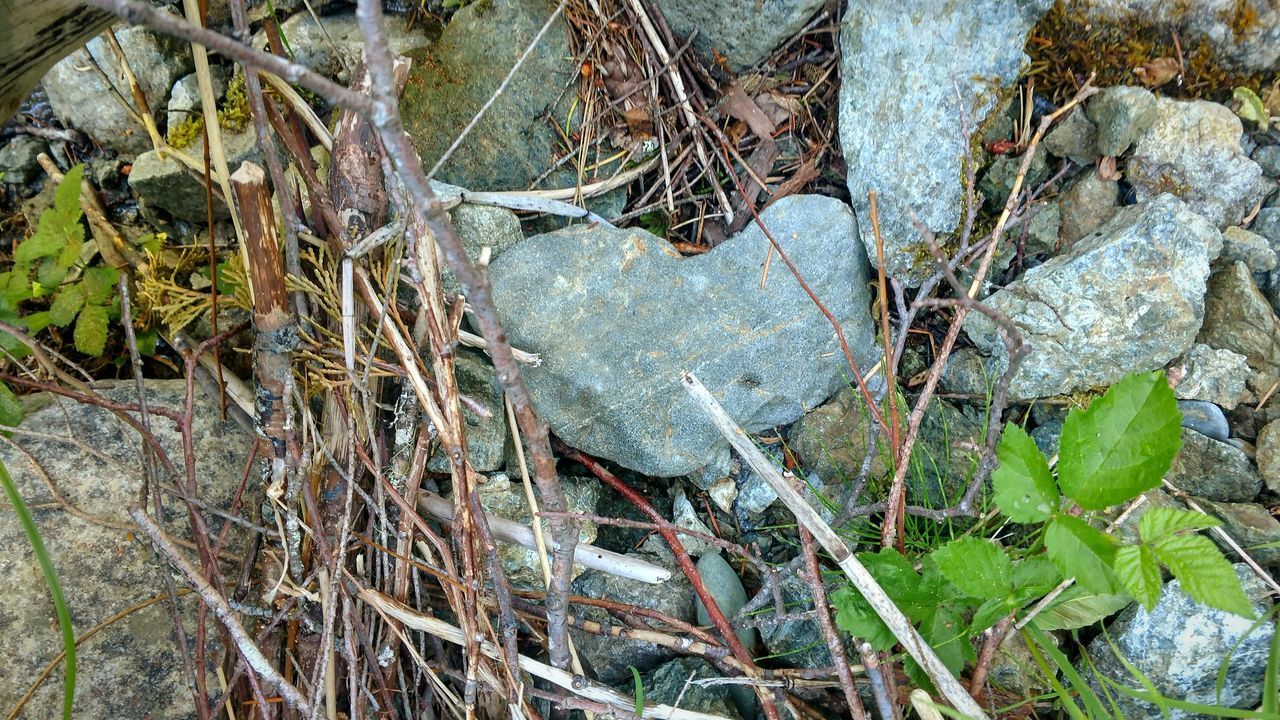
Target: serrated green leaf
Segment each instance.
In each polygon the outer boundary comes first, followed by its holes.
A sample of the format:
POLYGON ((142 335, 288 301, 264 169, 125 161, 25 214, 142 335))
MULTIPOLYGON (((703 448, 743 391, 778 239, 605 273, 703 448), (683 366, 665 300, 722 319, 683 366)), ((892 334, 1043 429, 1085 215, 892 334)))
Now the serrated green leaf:
POLYGON ((1114 385, 1085 411, 1072 410, 1064 423, 1058 467, 1058 480, 1063 493, 1085 509, 1101 509, 1124 502, 1158 485, 1170 466, 1181 445, 1180 431, 1181 417, 1174 395, 1162 372, 1129 375, 1114 385))
POLYGON ((1008 423, 997 447, 998 466, 992 476, 994 499, 1002 512, 1015 522, 1026 523, 1042 522, 1048 519, 1058 506, 1060 496, 1047 462, 1032 438, 1018 425, 1008 423))
POLYGON ((42 232, 42 226, 48 221, 56 224, 57 220, 50 210, 42 214, 36 233, 22 242, 15 248, 14 255, 15 264, 20 267, 29 267, 31 263, 42 258, 57 255, 66 244, 64 234, 55 232, 53 227, 46 231, 42 232))
POLYGON ((1155 543, 1179 531, 1191 530, 1196 531, 1220 525, 1218 520, 1204 513, 1165 507, 1154 507, 1142 514, 1139 520, 1139 536, 1145 543, 1155 543))
MULTIPOLYGON (((56 190, 54 207, 45 210, 41 215, 35 233, 15 249, 14 260, 17 267, 27 267, 37 259, 64 255, 69 252, 68 245, 74 245, 77 258, 84 235, 80 222, 82 214, 79 203, 80 185, 83 175, 83 165, 79 165, 68 171, 56 190)), ((69 267, 70 263, 58 263, 63 267, 69 267)))
POLYGON ((36 276, 36 280, 32 287, 32 296, 39 297, 56 292, 68 274, 68 268, 59 266, 52 258, 45 258, 39 265, 36 276))
POLYGON ((85 269, 83 276, 83 281, 85 288, 85 297, 88 304, 102 305, 107 303, 115 292, 120 275, 118 270, 110 267, 93 267, 85 269))
POLYGON ((1234 569, 1211 540, 1201 535, 1190 534, 1168 536, 1154 544, 1155 555, 1168 567, 1183 589, 1192 599, 1202 604, 1249 618, 1254 618, 1254 612, 1234 569))
POLYGON ((54 211, 64 218, 78 221, 83 214, 80 205, 81 185, 85 168, 83 164, 78 164, 67 171, 59 183, 55 193, 54 211))
MULTIPOLYGON (((83 249, 85 242, 82 234, 78 237, 72 233, 69 227, 66 242, 57 257, 57 264, 60 268, 68 269, 75 265, 80 259, 80 254, 83 249)), ((75 232, 82 233, 78 223, 73 225, 75 232)))
POLYGON ((931 553, 942 574, 968 596, 983 599, 987 599, 1007 596, 1011 590, 1012 578, 1011 562, 1005 551, 990 541, 974 537, 963 537, 949 542, 931 553))
POLYGON ((49 311, 39 311, 28 314, 22 318, 30 334, 34 335, 44 330, 51 322, 51 317, 49 311))
POLYGON ((838 590, 831 595, 831 602, 837 609, 835 618, 837 626, 846 632, 869 643, 877 650, 884 651, 891 649, 897 641, 895 637, 863 597, 850 586, 838 590))
POLYGON ((1119 611, 1130 604, 1132 599, 1123 594, 1095 593, 1077 585, 1067 589, 1046 609, 1033 618, 1030 624, 1043 631, 1079 629, 1094 624, 1119 611))
POLYGON ((1065 579, 1059 567, 1046 556, 1042 554, 1019 560, 1014 566, 1012 599, 1015 606, 1020 606, 1032 600, 1038 599, 1055 587, 1065 579))
POLYGON ((65 327, 71 323, 84 305, 85 296, 83 287, 79 282, 66 288, 56 296, 49 310, 50 322, 59 327, 65 327))
POLYGON ((959 614, 945 607, 939 609, 929 620, 922 624, 920 630, 921 634, 953 675, 958 675, 963 668, 966 659, 971 659, 974 653, 966 632, 966 625, 959 614))
POLYGON ((1047 527, 1045 538, 1046 551, 1049 557, 1061 570, 1065 578, 1075 578, 1078 584, 1096 593, 1114 593, 1122 590, 1111 569, 1116 551, 1115 540, 1076 517, 1064 515, 1055 518, 1047 527))
POLYGON ((911 562, 892 548, 885 548, 876 553, 865 552, 858 555, 860 560, 898 607, 913 621, 918 622, 928 616, 942 599, 936 588, 927 588, 923 586, 920 576, 912 566, 911 562))
POLYGON ((974 612, 968 628, 968 633, 976 635, 991 627, 1018 607, 1009 597, 1002 597, 985 600, 974 612))
POLYGON ((1116 554, 1114 566, 1116 574, 1128 592, 1149 610, 1154 608, 1159 599, 1162 587, 1161 575, 1157 558, 1151 549, 1145 545, 1123 546, 1116 554))
POLYGON ((13 427, 19 425, 23 417, 23 406, 7 384, 0 382, 0 425, 13 427))
POLYGON ((99 305, 88 305, 83 307, 77 319, 73 335, 74 343, 77 350, 84 354, 97 357, 104 352, 107 335, 109 317, 107 308, 99 305))

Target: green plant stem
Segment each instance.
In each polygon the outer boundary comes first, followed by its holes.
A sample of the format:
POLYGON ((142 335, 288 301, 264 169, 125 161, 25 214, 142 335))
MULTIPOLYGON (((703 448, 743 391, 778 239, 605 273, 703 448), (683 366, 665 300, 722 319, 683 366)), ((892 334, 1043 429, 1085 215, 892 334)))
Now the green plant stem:
POLYGON ((76 642, 70 614, 52 561, 29 511, 2 461, 0 461, 0 481, 38 560, 52 599, 60 625, 65 656, 63 720, 70 720, 74 698, 76 674, 76 642))

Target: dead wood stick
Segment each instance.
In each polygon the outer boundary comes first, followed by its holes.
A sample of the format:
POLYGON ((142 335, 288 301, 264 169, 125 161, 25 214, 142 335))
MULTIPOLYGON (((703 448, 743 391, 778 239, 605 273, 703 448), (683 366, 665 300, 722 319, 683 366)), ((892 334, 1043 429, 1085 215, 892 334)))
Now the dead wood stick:
POLYGON ((776 493, 801 523, 833 558, 857 590, 861 593, 909 654, 915 659, 941 693, 956 709, 972 718, 986 719, 987 715, 960 684, 862 564, 839 537, 724 410, 707 389, 691 372, 684 372, 681 384, 727 440, 776 493))

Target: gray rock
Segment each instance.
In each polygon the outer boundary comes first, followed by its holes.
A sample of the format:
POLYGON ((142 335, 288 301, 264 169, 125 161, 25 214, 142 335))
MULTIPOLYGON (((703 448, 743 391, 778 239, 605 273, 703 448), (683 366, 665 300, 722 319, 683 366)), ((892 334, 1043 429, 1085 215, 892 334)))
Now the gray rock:
POLYGON ((1064 424, 1063 420, 1055 418, 1038 426, 1031 432, 1031 436, 1041 453, 1050 458, 1059 451, 1062 429, 1064 424))
MULTIPOLYGON (((993 160, 978 182, 978 187, 988 208, 995 209, 1002 208, 1011 192, 1021 168, 1023 156, 1000 155, 993 160)), ((1036 188, 1048 177, 1049 171, 1046 153, 1038 150, 1032 157, 1022 186, 1029 188, 1036 188)))
MULTIPOLYGON (((134 155, 151 149, 151 141, 145 129, 133 119, 118 102, 101 75, 89 69, 95 60, 125 98, 132 98, 128 84, 118 79, 123 77, 119 64, 103 38, 99 36, 60 61, 41 80, 55 114, 64 122, 84 132, 101 144, 127 155, 134 155)), ((189 46, 181 41, 151 33, 140 27, 124 27, 116 29, 116 36, 153 114, 158 118, 165 117, 168 93, 176 81, 193 69, 189 46)))
MULTIPOLYGON (((1014 398, 1044 397, 1112 384, 1129 373, 1158 369, 1190 346, 1204 316, 1203 298, 1210 260, 1221 248, 1220 233, 1176 198, 1165 195, 1119 211, 1108 223, 1074 245, 1069 252, 1028 271, 1023 277, 984 300, 1015 322, 1031 350, 1010 387, 1014 398)), ((996 359, 1001 373, 1007 366, 1007 349, 989 317, 975 313, 966 320, 965 331, 979 349, 996 359)))
POLYGON ((1113 515, 1109 519, 1121 518, 1115 527, 1114 534, 1123 544, 1135 544, 1140 542, 1138 530, 1141 517, 1154 508, 1163 508, 1182 511, 1187 511, 1187 506, 1182 501, 1177 499, 1157 487, 1142 495, 1142 502, 1134 504, 1133 509, 1127 516, 1120 517, 1124 511, 1123 507, 1112 508, 1107 511, 1107 515, 1113 515))
MULTIPOLYGON (((476 489, 485 512, 530 526, 532 518, 524 489, 519 480, 512 481, 505 473, 495 473, 476 489)), ((513 543, 499 542, 499 557, 512 585, 518 588, 540 590, 545 588, 545 582, 537 552, 513 543)), ((569 512, 595 514, 598 501, 600 484, 593 480, 563 475, 559 478, 565 494, 569 512)), ((579 542, 592 543, 596 538, 599 529, 593 522, 579 522, 579 542)), ((574 577, 584 573, 585 567, 575 563, 573 570, 574 577)), ((543 533, 546 538, 552 537, 549 525, 543 520, 543 533)), ((540 495, 535 485, 534 494, 540 495)))
POLYGON ((1051 685, 1025 643, 1021 633, 1007 633, 994 655, 989 671, 990 682, 995 686, 1025 698, 1029 698, 1049 691, 1051 685))
MULTIPOLYGON (((916 3, 877 0, 850 5, 840 36, 842 82, 839 100, 840 143, 847 164, 850 195, 861 222, 868 222, 868 190, 877 190, 887 273, 913 287, 933 272, 933 261, 912 221, 913 213, 929 229, 943 236, 956 230, 963 213, 962 164, 971 140, 962 130, 962 115, 968 118, 969 133, 978 134, 1008 95, 1027 62, 1023 49, 1028 31, 1051 4, 1045 0, 991 1, 960 3, 938 0, 916 3), (966 108, 960 109, 958 97, 966 98, 966 108)), ((868 230, 862 238, 874 259, 876 242, 868 230)))
POLYGON ((1280 145, 1263 145, 1255 149, 1251 155, 1251 159, 1261 167, 1265 175, 1273 179, 1280 178, 1280 145))
POLYGON ((1196 343, 1169 367, 1182 374, 1182 379, 1174 389, 1177 398, 1185 400, 1200 400, 1210 402, 1227 409, 1233 409, 1238 405, 1245 391, 1245 384, 1251 373, 1247 360, 1244 356, 1229 350, 1214 348, 1202 343, 1196 343))
POLYGON ((739 72, 748 69, 767 57, 776 48, 800 31, 823 5, 822 0, 763 0, 749 4, 732 0, 656 0, 656 4, 675 33, 687 37, 695 31, 694 48, 707 57, 714 57, 714 52, 723 55, 732 71, 739 72))
POLYGON ((1199 497, 1222 502, 1245 502, 1253 500, 1262 486, 1262 482, 1245 453, 1233 445, 1221 442, 1184 428, 1181 432, 1182 446, 1165 478, 1173 486, 1199 497))
POLYGON ((1152 92, 1144 88, 1128 86, 1108 87, 1089 101, 1086 111, 1087 117, 1097 126, 1096 152, 1101 156, 1118 156, 1124 153, 1139 137, 1147 132, 1156 118, 1156 99, 1152 92))
MULTIPOLYGON (((298 12, 280 24, 280 31, 287 39, 296 61, 316 72, 345 84, 352 80, 351 74, 361 61, 364 41, 353 12, 321 16, 319 25, 311 12, 298 12)), ((388 20, 385 24, 389 46, 393 55, 404 55, 432 45, 440 33, 438 25, 428 22, 405 23, 388 20)), ((257 32, 252 40, 256 48, 267 48, 267 41, 264 32, 257 32)))
MULTIPOLYGON (((832 659, 816 618, 799 619, 790 619, 781 623, 762 623, 760 627, 761 637, 769 655, 792 667, 801 668, 831 667, 832 659)), ((804 578, 794 575, 781 580, 780 587, 786 612, 790 614, 797 614, 813 610, 812 591, 804 578)))
POLYGON ((744 466, 737 479, 737 492, 734 504, 734 512, 746 526, 754 525, 756 517, 774 503, 777 499, 777 494, 758 473, 749 467, 744 466))
POLYGON ((1097 128, 1084 111, 1077 107, 1069 112, 1045 137, 1044 146, 1049 153, 1061 158, 1066 158, 1080 165, 1091 166, 1099 156, 1097 148, 1097 128))
POLYGON ((1112 217, 1120 209, 1118 181, 1104 180, 1091 170, 1086 170, 1063 194, 1060 202, 1061 210, 1061 220, 1059 238, 1062 249, 1067 249, 1078 240, 1093 232, 1112 217))
MULTIPOLYGON (((858 477, 866 452, 873 422, 865 402, 854 388, 842 388, 831 400, 808 413, 792 427, 787 443, 805 470, 818 475, 826 485, 851 482, 858 477)), ((869 476, 874 478, 885 477, 891 464, 890 451, 880 442, 880 450, 872 460, 869 476)))
POLYGON ((1268 489, 1276 493, 1280 493, 1280 420, 1268 424, 1260 430, 1256 439, 1256 461, 1259 473, 1262 477, 1268 489))
MULTIPOLYGON (((677 527, 708 535, 715 535, 700 518, 682 489, 678 490, 673 503, 672 522, 677 527)), ((716 546, 709 542, 696 536, 681 534, 679 539, 687 552, 693 557, 699 557, 707 553, 716 552, 716 546)))
MULTIPOLYGON (((172 86, 167 106, 166 127, 169 131, 184 122, 202 115, 202 106, 199 91, 197 74, 192 73, 181 78, 172 86)), ((231 72, 227 67, 213 64, 210 68, 210 77, 215 100, 221 99, 226 93, 231 76, 231 72)))
POLYGON ((1182 415, 1182 427, 1192 430, 1205 436, 1221 442, 1228 442, 1230 435, 1230 429, 1225 415, 1219 406, 1210 402, 1190 400, 1180 400, 1177 405, 1182 415))
POLYGON ((27 185, 38 177, 41 169, 36 157, 46 149, 46 143, 38 138, 27 135, 17 135, 0 148, 0 182, 15 185, 27 185))
MULTIPOLYGON (((747 597, 742 582, 729 564, 718 551, 702 555, 697 564, 697 571, 705 587, 726 619, 732 620, 746 603, 747 597)), ((735 632, 744 647, 751 648, 755 643, 756 632, 754 628, 746 627, 735 627, 735 632)), ((700 598, 695 598, 695 610, 698 624, 704 626, 712 625, 710 616, 700 598)))
MULTIPOLYGON (((727 444, 679 384, 682 371, 692 370, 748 433, 790 423, 833 393, 847 373, 830 325, 789 273, 775 262, 764 291, 758 287, 769 244, 754 224, 705 255, 683 258, 665 241, 641 230, 578 226, 524 240, 491 265, 494 301, 514 345, 542 355, 542 365, 524 370, 531 393, 543 417, 566 443, 648 475, 673 477, 728 458, 727 444)), ((818 196, 790 196, 770 206, 761 216, 809 284, 841 323, 860 368, 870 364, 877 353, 872 338, 866 263, 847 207, 838 201, 818 196)))
MULTIPOLYGON (((1256 708, 1263 688, 1265 663, 1275 626, 1270 620, 1254 629, 1253 620, 1201 605, 1182 592, 1180 580, 1168 582, 1155 609, 1148 611, 1136 604, 1123 612, 1110 626, 1108 635, 1119 653, 1146 675, 1160 693, 1167 697, 1221 707, 1256 708), (1229 658, 1229 666, 1220 695, 1216 688, 1219 666, 1229 658)), ((1127 686, 1136 686, 1136 680, 1114 654, 1106 637, 1100 636, 1089 645, 1090 656, 1100 674, 1127 686)), ((1113 691, 1111 697, 1130 720, 1158 720, 1163 716, 1158 707, 1113 691)), ((1267 589, 1244 564, 1234 566, 1258 613, 1266 609, 1267 589)), ((1175 708, 1169 711, 1170 720, 1188 720, 1199 716, 1175 708)))
POLYGON ((1280 253, 1280 232, 1280 208, 1274 207, 1263 207, 1252 222, 1250 230, 1255 233, 1267 238, 1270 242, 1273 249, 1280 253))
MULTIPOLYGON (((1222 527, 1231 538, 1255 560, 1260 564, 1268 566, 1280 564, 1280 521, 1271 515, 1265 506, 1254 503, 1220 503, 1205 500, 1204 505, 1207 511, 1222 522, 1222 527)), ((1210 534, 1229 556, 1239 560, 1233 549, 1218 534, 1210 534)))
MULTIPOLYGON (((163 210, 176 219, 199 223, 206 222, 206 194, 203 184, 187 173, 178 162, 168 157, 161 159, 155 151, 149 150, 137 156, 128 178, 129 185, 142 203, 152 208, 163 210)), ((233 174, 245 160, 262 164, 262 155, 256 144, 256 138, 253 128, 237 133, 223 133, 222 140, 229 167, 233 174)), ((216 196, 213 201, 216 219, 228 219, 230 215, 225 204, 216 196)), ((199 139, 184 151, 192 157, 201 157, 203 150, 203 139, 199 139)))
MULTIPOLYGON (((493 0, 468 4, 455 14, 433 47, 408 54, 414 60, 401 108, 404 122, 427 168, 433 166, 494 92, 551 13, 553 5, 543 0, 493 0)), ((542 118, 578 69, 563 59, 572 55, 564 22, 559 20, 552 25, 505 90, 435 177, 472 190, 523 190, 552 165, 557 157, 559 139, 542 118)), ((545 187, 573 186, 574 170, 569 168, 550 174, 545 187)))
MULTIPOLYGON (((681 621, 694 622, 694 594, 691 586, 682 573, 675 569, 672 561, 642 553, 630 554, 673 570, 672 577, 666 582, 658 585, 622 578, 596 570, 586 570, 573 582, 573 594, 611 600, 654 610, 681 621)), ((582 660, 602 683, 613 684, 631 680, 629 665, 644 673, 676 655, 675 651, 649 643, 620 638, 600 636, 569 628, 582 660)), ((611 616, 602 609, 583 605, 575 605, 574 611, 589 619, 604 623, 613 622, 611 616)))
POLYGON ((1227 107, 1206 101, 1178 101, 1161 98, 1157 101, 1155 121, 1137 142, 1125 174, 1139 201, 1164 193, 1173 193, 1189 205, 1192 210, 1208 219, 1220 229, 1240 222, 1267 193, 1271 184, 1263 178, 1261 168, 1243 153, 1240 143, 1242 128, 1240 119, 1227 107))
POLYGON ((643 683, 646 705, 677 705, 682 710, 703 713, 735 720, 741 718, 728 685, 698 685, 690 681, 724 677, 707 662, 697 658, 689 657, 669 661, 657 669, 643 683))
MULTIPOLYGON (((473 263, 478 260, 484 247, 490 248, 490 262, 523 239, 520 222, 514 213, 504 208, 465 204, 452 208, 449 212, 460 241, 473 263)), ((442 259, 442 286, 446 292, 459 293, 459 284, 452 271, 445 266, 442 259)))
MULTIPOLYGON (((6 443, 0 447, 0 455, 29 507, 57 506, 48 488, 31 463, 34 457, 69 501, 84 511, 120 524, 109 528, 57 509, 34 509, 33 518, 56 567, 78 635, 122 610, 166 591, 163 574, 171 571, 154 557, 150 544, 138 533, 130 533, 129 507, 137 501, 141 483, 138 434, 103 409, 43 396, 45 406, 26 417, 21 426, 37 435, 16 434, 10 439, 31 456, 6 443)), ((167 605, 159 602, 105 628, 101 633, 79 646, 74 718, 120 717, 183 720, 193 716, 184 668, 175 650, 172 619, 167 605)), ((23 693, 42 666, 62 650, 52 604, 36 560, 18 521, 7 506, 0 516, 0 571, 7 580, 0 597, 0 647, 0 696, 6 706, 23 693)), ((254 439, 233 423, 220 421, 217 401, 196 388, 193 435, 202 499, 216 507, 229 507, 254 439)), ((37 691, 22 717, 27 719, 60 717, 62 701, 61 671, 37 691)), ((148 405, 181 410, 186 386, 181 380, 147 382, 148 405)), ((152 430, 169 456, 181 464, 181 439, 170 422, 153 420, 152 430)), ((186 510, 169 495, 164 502, 170 532, 186 527, 186 510)), ((104 391, 109 398, 127 402, 137 401, 131 381, 104 391)), ((182 612, 188 631, 195 624, 195 602, 183 602, 182 612)), ((228 548, 236 553, 245 536, 232 526, 228 548)), ((222 525, 214 515, 205 515, 215 535, 222 525)))
POLYGON ((1277 267, 1277 255, 1267 238, 1239 227, 1233 226, 1223 230, 1223 252, 1220 256, 1222 260, 1243 262, 1251 272, 1258 273, 1269 272, 1277 267))
MULTIPOLYGON (((467 454, 471 464, 477 471, 488 472, 500 469, 504 463, 504 451, 507 440, 507 432, 502 390, 493 367, 475 353, 462 351, 456 354, 455 372, 459 392, 482 405, 489 414, 487 418, 477 413, 468 406, 463 405, 463 418, 466 424, 467 454)), ((444 473, 449 472, 449 461, 444 452, 437 450, 428 462, 427 470, 444 473)))
POLYGON ((1238 261, 1215 270, 1209 281, 1204 302, 1204 323, 1197 339, 1213 347, 1224 348, 1245 356, 1255 375, 1252 381, 1255 387, 1262 385, 1264 390, 1280 373, 1280 321, 1266 299, 1260 292, 1246 266, 1238 261))

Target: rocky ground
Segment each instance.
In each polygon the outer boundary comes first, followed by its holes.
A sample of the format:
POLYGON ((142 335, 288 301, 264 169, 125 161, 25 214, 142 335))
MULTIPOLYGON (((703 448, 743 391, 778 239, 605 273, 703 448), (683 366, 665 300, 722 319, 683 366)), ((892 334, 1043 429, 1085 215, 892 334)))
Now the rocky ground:
MULTIPOLYGON (((631 559, 663 580, 621 576, 608 560, 574 568, 576 672, 643 702, 727 719, 769 715, 749 688, 715 683, 739 663, 680 561, 686 559, 754 662, 795 684, 781 711, 828 717, 854 712, 833 666, 871 660, 845 631, 826 628, 827 598, 849 584, 839 573, 807 570, 795 518, 678 383, 691 370, 770 458, 802 480, 808 501, 857 551, 877 551, 898 448, 874 418, 920 407, 918 437, 904 464, 908 558, 967 531, 1022 542, 990 522, 985 482, 1004 421, 1024 426, 1045 456, 1056 457, 1065 415, 1132 373, 1165 371, 1182 413, 1182 445, 1167 475, 1115 529, 1129 538, 1146 507, 1194 508, 1220 521, 1219 542, 1259 613, 1275 608, 1280 549, 1280 4, 1270 0, 881 2, 804 0, 572 3, 543 28, 555 7, 539 0, 478 0, 389 16, 391 50, 411 59, 400 110, 413 141, 440 194, 469 257, 485 266, 494 308, 513 348, 535 355, 520 366, 535 408, 555 438, 566 511, 578 514, 581 543, 631 559), (1076 65, 1083 40, 1105 44, 1114 25, 1155 42, 1119 72, 1101 45, 1088 68, 1076 65), (984 304, 947 340, 959 290, 984 304), (644 505, 684 534, 681 551, 659 533, 644 505), (504 89, 455 151, 449 147, 501 84, 504 89), (1026 357, 1011 357, 1010 325, 1020 333, 1026 357), (603 473, 643 497, 629 501, 603 473), (1078 93, 1094 69, 1100 89, 1078 93)), ((432 336, 480 328, 450 270, 439 278, 447 328, 434 326, 413 291, 418 278, 381 250, 362 258, 393 311, 345 312, 321 192, 342 174, 324 142, 339 111, 309 91, 280 124, 254 127, 241 66, 214 55, 210 86, 222 104, 221 151, 230 169, 280 151, 289 190, 274 200, 299 273, 289 309, 304 309, 289 401, 315 490, 270 495, 270 471, 252 471, 255 364, 250 333, 232 335, 194 393, 187 448, 166 417, 157 444, 191 474, 146 467, 137 432, 112 415, 139 416, 131 360, 120 317, 161 344, 142 361, 148 405, 180 409, 186 400, 182 343, 212 336, 209 265, 218 265, 222 331, 250 317, 232 209, 205 183, 200 94, 190 46, 141 28, 118 26, 114 35, 148 107, 140 113, 110 42, 100 37, 62 59, 0 132, 0 248, 8 268, 56 200, 48 172, 86 163, 92 235, 110 227, 135 295, 131 317, 116 298, 105 352, 86 356, 68 323, 30 324, 51 302, 34 296, 0 304, 5 330, 27 330, 44 351, 4 361, 2 374, 26 412, 0 449, 62 576, 78 635, 105 628, 82 644, 75 717, 195 718, 184 665, 199 648, 213 668, 228 640, 211 620, 175 654, 168 575, 127 515, 148 482, 185 552, 206 561, 238 616, 282 656, 297 652, 302 685, 335 632, 343 673, 365 655, 401 673, 340 695, 350 717, 375 717, 389 685, 437 710, 448 706, 462 655, 418 641, 446 679, 434 690, 376 612, 354 613, 377 631, 358 648, 348 608, 336 623, 312 554, 287 547, 301 511, 307 534, 342 517, 342 497, 355 497, 348 571, 418 609, 460 624, 462 591, 434 580, 468 541, 434 518, 415 531, 383 485, 455 498, 459 474, 439 440, 439 416, 422 415, 396 349, 375 342, 389 322, 415 338, 435 392, 458 403, 479 510, 528 525, 534 493, 521 478, 534 461, 505 408, 502 375, 482 350, 455 343, 431 356, 432 336), (375 380, 356 381, 341 364, 347 316, 375 380), (295 126, 312 156, 304 161, 279 133, 295 126), (228 417, 215 388, 239 378, 228 417), (226 552, 216 560, 198 553, 202 532, 226 552), (289 636, 266 625, 277 611, 289 636)), ((1109 680, 1191 703, 1247 710, 1276 707, 1263 685, 1276 627, 1198 604, 1169 577, 1154 610, 1123 599, 1055 640, 1100 691, 1109 680)), ((0 641, 0 707, 16 718, 52 717, 60 706, 57 624, 26 535, 6 504, 0 523, 0 641)), ((273 12, 293 59, 345 85, 357 79, 363 41, 351 6, 334 0, 308 11, 288 2, 250 8, 256 46, 267 47, 273 12)), ((976 696, 986 711, 1010 717, 1063 711, 1021 634, 1011 633, 984 659, 962 660, 964 685, 982 668, 976 696)), ((547 569, 536 550, 501 542, 497 555, 519 600, 522 653, 541 654, 547 569)), ((369 213, 404 234, 394 182, 369 213)), ((1160 718, 1157 704, 1117 693, 1114 707, 1128 717, 1160 718)), ((883 716, 886 690, 859 682, 868 715, 883 716)), ((106 267, 110 258, 88 242, 77 268, 106 267)), ((889 673, 904 708, 915 676, 889 673)), ((184 597, 175 612, 195 628, 195 598, 184 597)), ((501 693, 487 693, 492 717, 512 712, 501 693)), ((216 674, 195 697, 220 697, 216 674)), ((380 180, 377 139, 364 145, 380 180)), ((432 717, 391 703, 398 717, 432 717)), ((238 701, 259 691, 232 682, 238 701)))

